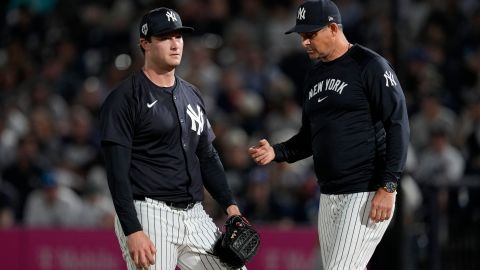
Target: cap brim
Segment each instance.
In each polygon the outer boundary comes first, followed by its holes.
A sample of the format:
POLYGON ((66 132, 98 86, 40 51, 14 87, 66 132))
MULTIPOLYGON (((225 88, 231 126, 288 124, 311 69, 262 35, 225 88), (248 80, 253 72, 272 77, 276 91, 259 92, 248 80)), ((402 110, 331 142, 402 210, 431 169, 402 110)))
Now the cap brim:
POLYGON ((295 25, 294 27, 289 30, 285 32, 285 34, 289 34, 294 32, 299 33, 303 33, 314 32, 319 30, 325 26, 326 25, 295 25))
POLYGON ((174 29, 168 29, 161 31, 157 33, 152 34, 151 36, 159 36, 174 32, 189 33, 193 32, 195 29, 191 27, 181 26, 183 27, 172 28, 174 29))

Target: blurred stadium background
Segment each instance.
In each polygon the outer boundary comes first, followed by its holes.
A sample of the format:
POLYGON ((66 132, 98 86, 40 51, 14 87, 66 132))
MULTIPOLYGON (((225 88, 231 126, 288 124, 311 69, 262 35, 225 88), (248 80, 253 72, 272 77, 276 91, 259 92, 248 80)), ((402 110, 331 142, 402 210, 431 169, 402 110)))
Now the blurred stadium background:
MULTIPOLYGON (((183 0, 173 1, 127 0, 5 0, 0 3, 0 241, 0 269, 124 269, 112 230, 113 207, 110 201, 98 138, 98 110, 110 90, 133 70, 141 68, 141 54, 138 48, 138 22, 143 12, 158 6, 172 7, 180 13, 185 25, 196 27, 196 32, 186 37, 183 63, 176 73, 198 86, 207 102, 208 114, 217 136, 215 143, 222 157, 230 184, 245 215, 263 232, 263 247, 249 269, 323 269, 318 261, 316 225, 318 190, 310 159, 294 164, 273 164, 262 168, 254 166, 247 155, 247 148, 261 138, 268 137, 275 143, 291 136, 299 126, 301 89, 304 73, 311 64, 301 47, 298 36, 282 34, 294 23, 297 0, 183 0)), ((407 167, 401 186, 395 219, 371 261, 368 269, 480 269, 480 0, 337 0, 347 37, 352 42, 368 46, 383 55, 395 66, 407 98, 412 134, 407 167)), ((204 205, 220 226, 225 217, 208 195, 204 205)))

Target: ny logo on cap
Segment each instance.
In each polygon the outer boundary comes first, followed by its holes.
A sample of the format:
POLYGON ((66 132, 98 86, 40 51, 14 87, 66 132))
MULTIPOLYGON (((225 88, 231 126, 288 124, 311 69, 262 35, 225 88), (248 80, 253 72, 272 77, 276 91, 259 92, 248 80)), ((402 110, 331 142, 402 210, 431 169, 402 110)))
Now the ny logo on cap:
POLYGON ((332 16, 328 16, 328 21, 330 21, 328 22, 333 21, 333 17, 332 16))
POLYGON ((147 23, 146 23, 142 25, 141 30, 142 34, 146 36, 147 36, 148 31, 148 27, 147 23))
POLYGON ((304 7, 300 7, 298 10, 297 19, 300 20, 304 20, 305 18, 305 9, 304 7))
POLYGON ((166 14, 168 21, 177 21, 177 19, 174 13, 172 12, 174 11, 167 11, 166 14))

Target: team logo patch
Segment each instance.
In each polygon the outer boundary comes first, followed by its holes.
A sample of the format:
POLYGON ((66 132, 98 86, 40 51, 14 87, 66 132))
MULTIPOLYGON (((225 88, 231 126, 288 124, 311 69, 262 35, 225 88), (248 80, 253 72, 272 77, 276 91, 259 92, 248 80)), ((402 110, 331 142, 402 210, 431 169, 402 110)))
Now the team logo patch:
POLYGON ((305 19, 305 15, 306 11, 304 7, 300 7, 298 10, 297 19, 299 20, 303 20, 305 19))
POLYGON ((200 135, 202 133, 204 126, 204 121, 203 112, 198 104, 196 107, 197 111, 194 111, 194 110, 190 104, 188 104, 187 107, 187 113, 191 119, 192 124, 191 129, 193 131, 197 132, 197 135, 200 135))
POLYGON ((148 27, 147 23, 146 23, 142 25, 141 30, 142 34, 146 36, 147 36, 148 31, 148 27))
POLYGON ((386 72, 385 70, 384 76, 386 80, 386 87, 398 85, 397 84, 395 80, 394 76, 392 72, 387 70, 386 72))

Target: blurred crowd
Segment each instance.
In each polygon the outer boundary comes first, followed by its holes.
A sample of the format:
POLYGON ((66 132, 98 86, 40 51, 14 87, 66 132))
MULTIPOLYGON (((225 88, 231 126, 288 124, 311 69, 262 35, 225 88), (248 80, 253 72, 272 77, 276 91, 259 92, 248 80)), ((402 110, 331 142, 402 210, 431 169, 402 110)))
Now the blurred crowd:
MULTIPOLYGON (((287 139, 299 128, 301 117, 302 84, 305 72, 312 64, 301 47, 299 36, 282 34, 295 23, 295 8, 300 2, 296 0, 193 0, 171 1, 136 0, 53 0, 33 1, 11 0, 0 3, 0 227, 23 226, 112 228, 114 211, 109 192, 99 144, 98 111, 109 91, 142 63, 138 42, 138 26, 141 15, 149 9, 160 6, 171 6, 181 14, 184 25, 196 27, 195 33, 184 37, 185 47, 182 65, 177 69, 177 74, 199 87, 206 102, 208 116, 217 137, 214 143, 220 154, 232 189, 244 214, 256 224, 286 226, 316 224, 319 192, 310 158, 294 164, 277 163, 262 167, 255 166, 248 156, 247 149, 263 137, 278 142, 287 139)), ((473 0, 405 0, 401 1, 337 0, 342 15, 344 30, 350 42, 365 45, 385 56, 396 69, 406 95, 411 125, 411 143, 406 171, 402 182, 403 202, 406 220, 414 219, 425 207, 425 200, 433 201, 441 209, 447 209, 452 197, 449 187, 468 178, 479 182, 480 170, 480 2, 473 0), (440 193, 435 199, 425 196, 432 187, 440 193)), ((471 188, 465 187, 455 194, 454 200, 463 207, 480 208, 471 188)), ((225 216, 207 193, 204 204, 215 220, 220 221, 225 216)))

